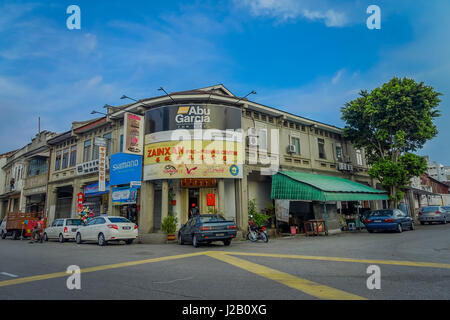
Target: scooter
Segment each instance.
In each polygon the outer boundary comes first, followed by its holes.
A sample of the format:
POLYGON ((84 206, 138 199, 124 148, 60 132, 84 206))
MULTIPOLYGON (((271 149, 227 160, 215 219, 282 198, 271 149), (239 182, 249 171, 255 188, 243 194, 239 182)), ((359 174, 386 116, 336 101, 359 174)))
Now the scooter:
POLYGON ((263 240, 266 244, 268 241, 268 237, 265 226, 257 226, 253 221, 249 221, 249 231, 246 238, 252 242, 255 242, 259 240, 263 240))

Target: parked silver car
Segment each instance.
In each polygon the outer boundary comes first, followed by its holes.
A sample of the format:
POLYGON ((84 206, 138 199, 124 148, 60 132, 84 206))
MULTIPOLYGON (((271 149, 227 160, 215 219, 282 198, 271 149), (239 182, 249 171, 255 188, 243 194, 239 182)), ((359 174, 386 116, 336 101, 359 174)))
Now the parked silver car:
POLYGON ((445 224, 450 220, 450 210, 447 209, 450 207, 436 206, 428 206, 422 208, 419 213, 419 220, 422 225, 426 223, 432 224, 433 222, 437 222, 445 224))

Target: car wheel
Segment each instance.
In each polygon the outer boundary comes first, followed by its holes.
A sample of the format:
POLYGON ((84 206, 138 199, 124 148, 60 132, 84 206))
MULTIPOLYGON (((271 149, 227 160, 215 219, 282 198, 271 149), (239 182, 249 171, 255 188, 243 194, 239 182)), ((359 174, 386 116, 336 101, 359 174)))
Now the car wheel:
POLYGON ((76 235, 76 242, 77 244, 81 244, 82 242, 81 235, 82 234, 78 233, 76 235))
POLYGON ((415 228, 414 222, 411 222, 411 226, 410 229, 411 231, 416 229, 415 228))
POLYGON ((65 239, 63 235, 61 233, 59 236, 59 241, 60 243, 64 243, 65 241, 65 239))
POLYGON ((44 232, 43 239, 43 240, 47 242, 48 240, 48 235, 45 233, 44 232))
POLYGON ((98 236, 98 245, 101 246, 105 246, 106 244, 105 238, 103 234, 101 232, 98 236))
POLYGON ((231 239, 228 239, 223 241, 225 247, 226 246, 230 246, 231 242, 231 239))
POLYGON ((199 248, 199 244, 198 240, 197 235, 195 235, 193 236, 193 240, 192 242, 193 246, 197 248, 198 246, 199 248))
POLYGON ((373 233, 374 231, 375 230, 368 229, 366 230, 370 233, 373 233))
POLYGON ((128 239, 126 241, 125 239, 125 243, 128 245, 131 245, 133 243, 134 239, 128 239))
POLYGON ((1 232, 1 238, 4 239, 6 238, 6 234, 3 229, 1 232))
POLYGON ((422 221, 421 222, 420 220, 420 224, 423 225, 426 223, 422 221))
POLYGON ((178 243, 179 245, 183 245, 184 243, 184 241, 183 241, 181 233, 178 233, 178 243))
POLYGON ((401 224, 398 224, 397 228, 397 232, 400 233, 404 232, 403 231, 403 229, 401 225, 401 224))

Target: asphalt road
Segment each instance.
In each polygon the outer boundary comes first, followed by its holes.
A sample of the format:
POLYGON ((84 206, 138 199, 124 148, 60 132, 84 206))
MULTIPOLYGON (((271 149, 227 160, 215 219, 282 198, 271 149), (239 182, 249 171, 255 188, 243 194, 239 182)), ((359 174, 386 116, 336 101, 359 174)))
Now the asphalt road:
POLYGON ((219 299, 227 300, 242 299, 278 299, 285 300, 308 299, 439 299, 450 300, 450 224, 417 226, 415 231, 406 231, 402 233, 380 233, 370 234, 364 231, 321 237, 295 237, 270 239, 269 243, 241 241, 233 241, 230 247, 224 247, 221 243, 202 246, 198 248, 187 245, 112 244, 102 248, 94 244, 84 244, 51 242, 40 244, 31 244, 26 241, 0 240, 0 300, 19 299, 219 299), (66 283, 69 276, 65 271, 70 264, 81 267, 81 289, 68 290, 66 283), (367 269, 371 264, 380 267, 380 289, 367 289, 368 276, 367 269))

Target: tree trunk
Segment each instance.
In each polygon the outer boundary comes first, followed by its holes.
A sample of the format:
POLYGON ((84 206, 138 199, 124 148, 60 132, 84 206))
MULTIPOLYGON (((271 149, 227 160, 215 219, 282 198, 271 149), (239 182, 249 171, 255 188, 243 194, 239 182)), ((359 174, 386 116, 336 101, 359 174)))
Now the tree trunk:
POLYGON ((397 198, 397 187, 395 186, 391 186, 390 188, 390 192, 391 200, 390 205, 391 209, 396 209, 398 206, 398 202, 399 202, 397 198))

